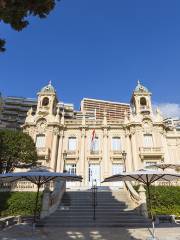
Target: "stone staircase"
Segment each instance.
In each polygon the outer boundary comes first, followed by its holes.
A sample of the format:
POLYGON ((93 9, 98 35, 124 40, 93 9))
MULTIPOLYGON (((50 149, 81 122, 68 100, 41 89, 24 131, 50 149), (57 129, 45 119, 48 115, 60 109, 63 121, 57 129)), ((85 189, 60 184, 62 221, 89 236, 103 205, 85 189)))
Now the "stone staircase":
POLYGON ((53 214, 39 222, 37 226, 43 226, 66 227, 145 227, 150 225, 150 221, 142 216, 140 216, 137 210, 133 209, 132 204, 125 190, 122 189, 117 191, 109 190, 104 191, 99 190, 97 193, 96 220, 93 220, 93 201, 92 194, 91 190, 81 191, 67 191, 64 195, 61 203, 57 210, 53 214))

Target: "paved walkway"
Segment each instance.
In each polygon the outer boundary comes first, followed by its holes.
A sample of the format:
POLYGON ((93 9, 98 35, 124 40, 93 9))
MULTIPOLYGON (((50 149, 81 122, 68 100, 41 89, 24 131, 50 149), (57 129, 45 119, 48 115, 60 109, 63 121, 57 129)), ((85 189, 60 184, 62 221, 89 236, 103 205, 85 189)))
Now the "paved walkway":
MULTIPOLYGON (((42 228, 36 229, 34 233, 32 233, 32 228, 29 226, 21 224, 23 225, 17 225, 4 230, 0 232, 0 240, 142 240, 146 239, 151 236, 150 231, 144 228, 138 229, 110 228, 42 228)), ((157 239, 162 240, 180 240, 180 227, 164 227, 158 228, 156 232, 157 239)))

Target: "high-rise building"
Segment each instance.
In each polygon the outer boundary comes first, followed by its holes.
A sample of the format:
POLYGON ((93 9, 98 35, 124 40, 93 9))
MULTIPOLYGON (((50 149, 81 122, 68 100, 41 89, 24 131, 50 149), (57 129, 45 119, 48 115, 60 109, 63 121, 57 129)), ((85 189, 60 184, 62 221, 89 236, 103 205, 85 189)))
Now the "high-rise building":
POLYGON ((23 123, 24 124, 26 116, 27 116, 27 111, 31 108, 33 108, 33 112, 35 112, 37 103, 37 100, 35 99, 19 97, 1 97, 1 102, 0 109, 1 107, 0 114, 0 127, 3 128, 16 129, 20 129, 20 127, 23 123))
POLYGON ((100 100, 94 99, 84 98, 81 102, 81 111, 86 113, 87 114, 94 114, 94 117, 97 119, 103 119, 104 112, 106 112, 108 121, 109 120, 123 120, 124 118, 124 114, 130 114, 130 104, 125 103, 121 103, 109 101, 100 100))

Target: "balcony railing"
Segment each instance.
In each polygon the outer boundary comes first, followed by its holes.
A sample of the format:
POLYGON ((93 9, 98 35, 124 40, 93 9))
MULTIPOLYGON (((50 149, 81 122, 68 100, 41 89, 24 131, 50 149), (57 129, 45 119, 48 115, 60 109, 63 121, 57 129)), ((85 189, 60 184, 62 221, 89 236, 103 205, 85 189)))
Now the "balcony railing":
POLYGON ((71 160, 76 161, 79 159, 79 151, 75 150, 68 150, 64 152, 68 153, 67 154, 67 156, 65 157, 67 161, 69 160, 73 161, 71 160))
POLYGON ((112 150, 111 153, 113 155, 122 155, 122 151, 120 150, 112 150))
POLYGON ((140 152, 145 153, 150 153, 157 152, 155 153, 159 152, 162 152, 162 148, 160 147, 140 147, 140 152))
POLYGON ((140 156, 143 160, 144 157, 148 157, 148 156, 152 157, 155 156, 160 158, 163 159, 164 155, 162 147, 141 147, 139 148, 140 156))
POLYGON ((49 156, 50 151, 49 148, 37 148, 37 153, 39 157, 43 157, 48 158, 49 156))
POLYGON ((140 106, 141 111, 143 112, 150 111, 150 108, 147 106, 140 106))
POLYGON ((91 150, 90 153, 92 155, 99 155, 100 152, 97 150, 91 150))
POLYGON ((67 153, 67 155, 76 155, 77 153, 77 151, 75 150, 68 150, 67 153))

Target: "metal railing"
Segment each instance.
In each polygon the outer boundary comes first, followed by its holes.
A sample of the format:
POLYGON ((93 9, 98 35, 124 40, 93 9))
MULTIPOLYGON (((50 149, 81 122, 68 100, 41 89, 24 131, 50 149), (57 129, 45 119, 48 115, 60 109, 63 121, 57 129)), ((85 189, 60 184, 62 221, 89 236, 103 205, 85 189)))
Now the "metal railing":
POLYGON ((97 184, 93 185, 91 189, 92 189, 92 200, 93 214, 93 219, 95 222, 96 218, 96 208, 98 204, 97 197, 97 185, 95 185, 97 184))

